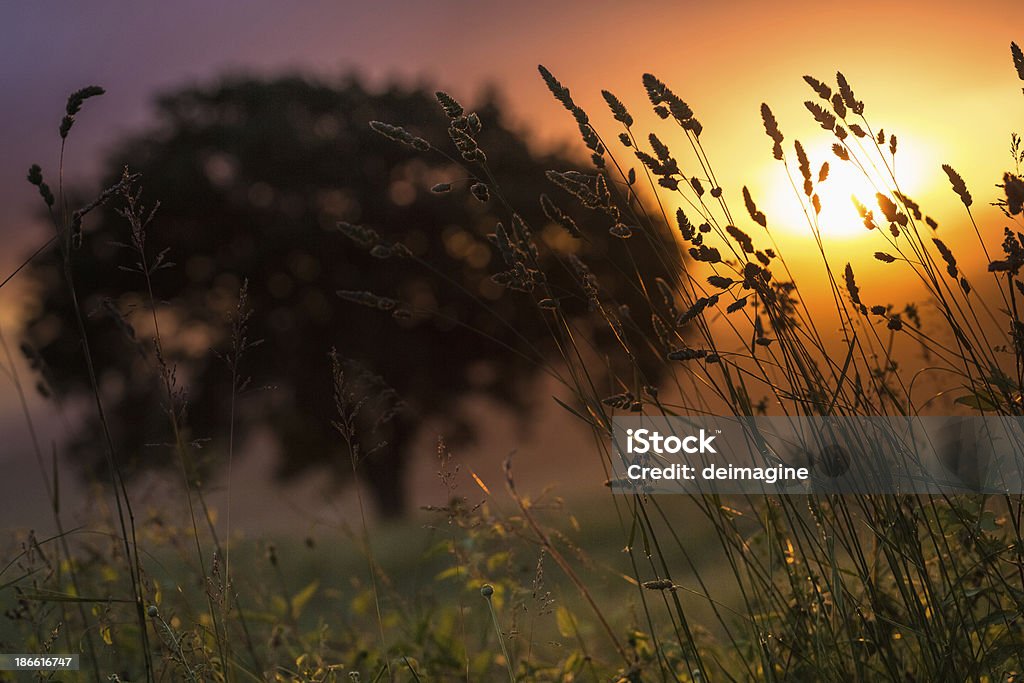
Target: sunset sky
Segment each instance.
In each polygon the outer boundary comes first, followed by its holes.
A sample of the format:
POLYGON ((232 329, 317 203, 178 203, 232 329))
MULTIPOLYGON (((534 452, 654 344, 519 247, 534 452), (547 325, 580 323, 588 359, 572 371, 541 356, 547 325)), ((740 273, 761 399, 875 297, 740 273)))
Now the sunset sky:
MULTIPOLYGON (((815 171, 825 159, 833 163, 833 179, 824 193, 827 241, 839 267, 848 259, 856 262, 866 296, 911 300, 910 284, 871 258, 880 236, 860 229, 847 197, 871 192, 838 165, 829 150, 832 141, 813 122, 801 104, 814 95, 800 78, 807 73, 832 83, 837 68, 847 74, 873 125, 899 135, 898 172, 904 191, 924 204, 969 271, 984 267, 973 236, 939 166, 949 162, 962 173, 975 197, 978 220, 991 245, 998 244, 1004 221, 988 204, 998 196, 994 185, 1011 164, 1007 150, 1011 131, 1024 131, 1024 99, 1009 56, 1009 41, 1024 42, 1024 4, 1016 0, 964 2, 751 2, 653 3, 319 2, 285 3, 252 0, 214 3, 183 0, 172 3, 7 3, 0 11, 0 85, 6 106, 0 107, 0 241, 0 275, 5 275, 49 234, 37 218, 38 198, 24 179, 28 165, 38 162, 52 175, 58 154, 57 128, 67 94, 88 83, 103 85, 109 94, 89 102, 74 131, 66 168, 73 183, 89 184, 102 156, 122 135, 146 126, 155 93, 233 73, 301 72, 330 80, 356 71, 380 86, 392 82, 443 88, 471 102, 487 84, 497 85, 516 124, 541 147, 569 143, 582 150, 570 116, 553 100, 535 71, 539 62, 551 68, 609 141, 620 131, 604 106, 599 90, 609 88, 629 106, 642 133, 654 130, 677 151, 685 172, 690 169, 676 130, 653 117, 641 84, 641 74, 652 71, 692 106, 705 128, 702 139, 732 205, 742 213, 741 187, 748 184, 789 260, 813 279, 823 277, 810 237, 760 121, 759 104, 769 102, 786 137, 787 155, 797 137, 806 144, 815 171)), ((17 434, 7 456, 15 456, 23 430, 12 410, 13 391, 0 390, 0 435, 17 434)), ((0 291, 0 323, 11 339, 21 302, 17 283, 0 291)), ((635 166, 628 152, 615 145, 613 152, 635 166)))
MULTIPOLYGON (((1024 120, 1024 104, 1008 53, 1009 40, 1024 41, 1024 4, 1010 0, 974 3, 924 2, 836 4, 816 2, 651 3, 643 9, 622 3, 316 2, 301 3, 247 2, 203 3, 188 1, 153 6, 113 2, 8 4, 2 11, 0 78, 7 106, 0 109, 0 198, 7 209, 0 230, 5 237, 0 263, 6 269, 45 233, 31 219, 35 199, 23 178, 27 165, 37 161, 52 170, 57 152, 56 127, 66 93, 89 82, 104 85, 110 95, 90 104, 77 129, 68 167, 72 178, 88 179, 98 157, 122 134, 145 124, 155 92, 229 72, 305 71, 329 78, 355 70, 380 83, 395 80, 441 86, 469 99, 487 82, 499 85, 517 122, 544 144, 572 135, 571 120, 550 98, 536 74, 536 63, 547 64, 608 133, 617 132, 600 99, 600 88, 610 88, 631 106, 645 128, 650 119, 640 80, 643 71, 654 71, 692 105, 705 126, 704 140, 732 197, 748 183, 777 228, 795 218, 787 187, 761 128, 757 107, 765 100, 773 107, 789 143, 798 136, 809 146, 815 167, 830 153, 800 103, 812 95, 800 78, 805 72, 829 80, 837 67, 848 75, 873 122, 900 135, 907 192, 933 202, 933 212, 944 226, 959 218, 944 188, 939 164, 949 162, 962 171, 983 206, 995 196, 993 185, 1008 162, 1006 147, 1014 124, 1024 120)), ((833 193, 844 198, 850 194, 839 178, 833 193)), ((0 295, 0 309, 11 310, 6 291, 0 295)))
MULTIPOLYGON (((1024 103, 1007 48, 1011 40, 1024 41, 1024 4, 1010 0, 973 3, 860 3, 846 6, 817 2, 652 3, 644 7, 622 3, 470 3, 236 2, 204 3, 189 1, 149 6, 112 2, 5 5, 0 30, 0 82, 7 106, 0 108, 0 199, 5 207, 0 267, 6 272, 48 233, 33 217, 38 202, 23 176, 31 162, 53 172, 58 149, 56 131, 66 93, 91 82, 105 86, 110 94, 89 104, 74 133, 68 163, 69 177, 87 183, 101 156, 121 135, 146 125, 154 93, 228 73, 300 71, 330 79, 355 71, 380 84, 392 81, 441 87, 470 100, 487 84, 498 85, 515 120, 540 145, 577 142, 570 117, 551 99, 535 69, 545 63, 573 92, 608 140, 619 131, 600 98, 600 88, 612 89, 634 111, 640 131, 655 130, 671 145, 680 142, 671 126, 653 119, 640 82, 642 72, 652 71, 689 102, 704 125, 703 140, 728 196, 740 207, 739 188, 748 184, 792 262, 813 247, 779 163, 774 162, 758 114, 761 101, 770 103, 785 134, 787 154, 795 137, 806 143, 814 170, 825 160, 833 161, 833 178, 824 194, 826 230, 842 256, 853 240, 875 250, 874 237, 859 230, 847 197, 871 191, 845 176, 829 150, 831 140, 813 123, 801 103, 813 95, 800 78, 807 73, 831 82, 838 67, 849 77, 872 123, 900 136, 898 168, 905 192, 925 203, 955 250, 963 234, 963 217, 939 167, 949 162, 967 178, 983 225, 998 243, 1002 219, 986 205, 997 197, 994 185, 1009 165, 1009 133, 1024 120, 1024 103)), ((17 287, 0 290, 0 321, 10 322, 17 308, 17 287)), ((612 151, 635 164, 617 145, 612 151)), ((679 151, 685 173, 688 159, 679 151)))

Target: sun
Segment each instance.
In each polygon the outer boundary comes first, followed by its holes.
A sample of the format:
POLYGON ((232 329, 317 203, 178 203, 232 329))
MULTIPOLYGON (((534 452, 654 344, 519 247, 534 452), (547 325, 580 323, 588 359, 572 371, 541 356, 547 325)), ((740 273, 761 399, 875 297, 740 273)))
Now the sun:
MULTIPOLYGON (((820 199, 821 210, 817 215, 817 224, 824 239, 845 241, 865 238, 870 235, 856 207, 857 202, 877 212, 876 192, 889 194, 897 186, 883 164, 883 158, 892 168, 893 160, 886 145, 881 157, 874 145, 866 145, 857 153, 864 168, 851 161, 843 161, 833 151, 834 137, 822 136, 805 145, 810 164, 811 174, 814 185, 813 191, 820 199), (828 171, 825 180, 818 183, 822 166, 827 161, 828 171)), ((804 236, 813 238, 812 224, 814 212, 803 191, 803 180, 795 156, 791 154, 788 164, 793 177, 791 182, 783 165, 777 162, 765 167, 761 175, 761 186, 767 189, 765 196, 758 200, 768 218, 770 229, 784 231, 789 237, 804 236)), ((895 177, 900 191, 911 198, 925 189, 923 181, 926 160, 915 154, 910 144, 898 149, 895 161, 895 177)))

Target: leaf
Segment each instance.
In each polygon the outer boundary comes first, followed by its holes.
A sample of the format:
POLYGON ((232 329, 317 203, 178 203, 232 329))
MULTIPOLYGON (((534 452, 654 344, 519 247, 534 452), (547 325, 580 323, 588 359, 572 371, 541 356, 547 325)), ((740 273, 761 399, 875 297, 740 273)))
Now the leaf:
POLYGON ((824 414, 830 416, 836 405, 843 385, 846 379, 856 344, 856 334, 854 334, 850 344, 842 370, 839 377, 836 382, 836 388, 828 407, 824 414))
POLYGON ((298 618, 306 604, 313 598, 319 586, 319 580, 314 580, 291 598, 291 604, 292 614, 294 618, 298 618))
POLYGON ((559 605, 556 609, 555 617, 557 626, 560 634, 563 638, 570 638, 575 634, 576 630, 574 619, 568 609, 564 606, 559 605))
POLYGON ((585 416, 577 410, 573 408, 560 399, 552 395, 553 400, 565 409, 589 425, 594 426, 593 420, 585 416))
POLYGON ((491 494, 488 488, 477 474, 470 469, 470 474, 476 484, 482 489, 485 494, 490 495, 491 494))
POLYGON ((990 397, 985 396, 981 391, 976 393, 956 398, 955 403, 963 405, 982 411, 993 411, 997 409, 997 405, 992 401, 990 397))
POLYGON ((979 529, 985 532, 991 532, 996 531, 999 527, 999 523, 994 512, 987 510, 983 512, 978 521, 978 525, 979 529))
POLYGON ((43 602, 97 603, 102 604, 109 603, 133 603, 135 600, 107 597, 103 598, 93 597, 80 597, 64 593, 42 590, 24 593, 23 596, 26 600, 31 600, 43 602))
POLYGON ((462 567, 456 565, 439 572, 435 577, 435 581, 438 582, 461 575, 463 572, 462 567))

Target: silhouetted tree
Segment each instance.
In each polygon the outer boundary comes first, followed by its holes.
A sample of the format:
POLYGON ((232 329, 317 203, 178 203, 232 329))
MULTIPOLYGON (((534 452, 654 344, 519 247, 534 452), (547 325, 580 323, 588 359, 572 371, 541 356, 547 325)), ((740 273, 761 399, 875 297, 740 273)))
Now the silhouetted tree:
MULTIPOLYGON (((551 352, 549 320, 524 293, 507 292, 490 277, 505 267, 487 238, 499 220, 510 226, 510 213, 493 190, 488 202, 469 190, 466 170, 440 154, 416 152, 370 130, 370 120, 400 122, 414 134, 449 148, 448 120, 430 93, 393 88, 376 94, 354 79, 336 87, 297 78, 230 80, 213 87, 188 88, 158 99, 156 125, 122 143, 106 162, 106 184, 115 183, 126 167, 141 175, 145 201, 161 203, 148 232, 151 257, 164 250, 174 266, 154 273, 167 355, 188 395, 188 438, 202 444, 208 467, 219 459, 227 430, 231 391, 230 373, 210 349, 224 349, 242 281, 247 281, 252 310, 250 337, 265 340, 242 361, 256 388, 240 402, 239 425, 242 434, 264 427, 280 448, 280 475, 287 477, 313 466, 327 466, 341 478, 352 472, 338 434, 330 428, 334 413, 329 348, 362 364, 394 389, 406 406, 375 439, 388 441, 361 465, 382 512, 397 515, 403 508, 401 481, 412 437, 423 418, 436 418, 450 437, 470 437, 473 427, 459 415, 458 400, 472 395, 489 395, 522 416, 531 402, 526 386, 551 352), (339 220, 373 227, 386 242, 404 245, 414 257, 381 259, 337 230, 339 220), (339 290, 371 292, 400 301, 397 315, 359 305, 335 294, 339 290), (452 183, 453 191, 438 196, 429 191, 437 183, 452 183)), ((140 276, 122 267, 135 260, 119 243, 127 242, 128 225, 113 205, 88 218, 80 250, 73 253, 75 275, 120 456, 132 469, 168 463, 168 427, 151 358, 146 296, 140 276)), ((593 269, 607 298, 637 302, 618 269, 656 274, 662 258, 650 241, 630 240, 628 254, 598 215, 582 240, 545 219, 537 199, 542 192, 561 193, 544 178, 545 169, 571 169, 577 164, 559 156, 535 157, 521 136, 506 127, 493 98, 477 110, 481 129, 477 137, 506 199, 552 250, 544 250, 540 259, 551 265, 551 251, 576 251, 593 269)), ((62 397, 89 390, 55 250, 37 260, 30 272, 39 293, 39 307, 26 328, 26 339, 51 369, 53 389, 62 397)), ((76 461, 96 475, 103 469, 96 423, 86 422, 73 445, 76 461)), ((565 264, 552 282, 566 311, 585 315, 588 302, 565 264)), ((593 337, 598 349, 610 349, 611 337, 594 324, 593 337)))

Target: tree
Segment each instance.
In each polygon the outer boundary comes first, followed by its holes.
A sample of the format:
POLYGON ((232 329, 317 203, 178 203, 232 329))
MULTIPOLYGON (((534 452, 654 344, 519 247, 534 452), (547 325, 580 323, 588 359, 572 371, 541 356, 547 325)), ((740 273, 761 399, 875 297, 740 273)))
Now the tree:
MULTIPOLYGON (((230 326, 226 323, 245 281, 252 310, 250 337, 264 340, 242 360, 255 385, 270 387, 242 399, 237 421, 242 435, 264 428, 280 448, 279 472, 284 478, 321 465, 342 479, 352 473, 333 423, 331 348, 356 361, 392 389, 405 406, 373 439, 387 442, 360 465, 384 514, 403 511, 402 476, 416 427, 426 418, 440 419, 447 437, 470 438, 474 428, 459 413, 460 398, 487 394, 522 416, 529 415, 529 382, 550 357, 548 321, 525 294, 505 291, 491 276, 502 269, 497 251, 485 237, 512 219, 492 188, 487 199, 460 165, 442 155, 416 152, 370 130, 370 120, 401 121, 411 133, 439 143, 448 141, 448 120, 430 93, 395 88, 375 94, 354 79, 336 87, 291 76, 265 81, 246 79, 181 90, 158 99, 155 126, 123 142, 105 163, 107 185, 117 182, 126 167, 140 175, 145 201, 160 203, 147 237, 152 256, 164 251, 174 266, 153 273, 166 354, 187 394, 189 438, 202 447, 206 468, 221 460, 232 398, 231 376, 213 349, 225 349, 230 326), (385 243, 402 245, 403 258, 380 259, 380 250, 362 249, 338 230, 339 221, 372 227, 385 243), (389 313, 352 302, 360 296, 338 292, 369 292, 400 302, 389 313)), ((168 429, 153 368, 147 294, 124 248, 129 227, 114 205, 88 217, 80 248, 73 253, 75 276, 116 441, 130 472, 167 463, 168 429)), ((492 98, 477 109, 481 128, 477 137, 507 201, 547 246, 540 258, 550 261, 556 253, 574 252, 591 265, 606 297, 628 304, 639 300, 619 270, 652 272, 664 262, 657 241, 633 241, 629 251, 608 249, 614 238, 603 224, 579 240, 546 218, 537 200, 542 192, 560 192, 544 179, 545 169, 573 169, 578 164, 560 156, 536 157, 521 137, 506 126, 492 98)), ((55 250, 37 259, 30 270, 40 301, 24 332, 28 344, 50 370, 52 390, 68 398, 89 390, 55 250)), ((105 464, 96 445, 98 425, 86 421, 72 445, 75 460, 88 473, 100 475, 105 464)), ((584 316, 588 305, 567 267, 564 281, 554 283, 567 309, 584 316)), ((607 349, 614 339, 594 325, 596 348, 607 349)))

